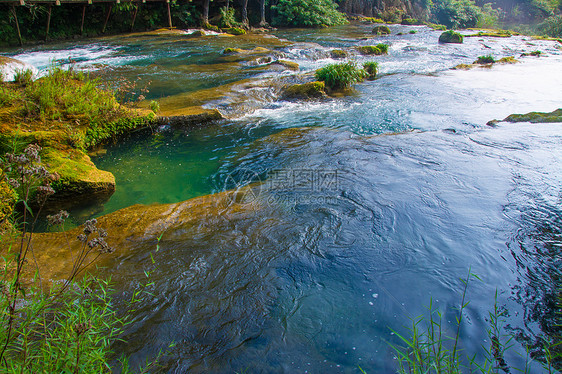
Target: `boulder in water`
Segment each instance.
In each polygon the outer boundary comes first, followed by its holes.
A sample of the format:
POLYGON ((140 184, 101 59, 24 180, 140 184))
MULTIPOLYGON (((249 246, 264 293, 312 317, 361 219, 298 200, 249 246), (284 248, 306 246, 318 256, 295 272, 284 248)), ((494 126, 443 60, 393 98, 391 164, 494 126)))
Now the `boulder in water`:
POLYGON ((373 34, 382 35, 389 35, 391 32, 388 26, 377 26, 373 28, 372 32, 373 34))
POLYGON ((321 81, 316 81, 312 82, 308 82, 303 84, 296 84, 285 88, 284 95, 285 98, 308 99, 313 98, 321 98, 326 96, 325 87, 325 83, 321 81))
POLYGON ((464 36, 459 33, 452 30, 449 30, 442 33, 439 38, 439 42, 442 43, 454 43, 459 44, 463 43, 463 37, 464 36))

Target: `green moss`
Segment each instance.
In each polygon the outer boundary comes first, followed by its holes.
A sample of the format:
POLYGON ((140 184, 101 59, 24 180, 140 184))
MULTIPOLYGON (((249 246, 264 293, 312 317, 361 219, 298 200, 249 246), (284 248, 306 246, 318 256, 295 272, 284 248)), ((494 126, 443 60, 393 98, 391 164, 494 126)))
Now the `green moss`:
POLYGON ((505 122, 513 122, 511 123, 520 122, 543 123, 547 123, 562 122, 562 108, 549 113, 541 112, 532 112, 524 114, 513 114, 509 116, 504 119, 505 122))
POLYGON ((246 34, 246 31, 244 29, 236 27, 233 27, 228 29, 227 28, 226 32, 233 35, 241 35, 246 34))
POLYGON ((508 30, 492 30, 488 31, 481 31, 475 34, 467 35, 467 37, 511 37, 513 34, 508 30))
POLYGON ((378 55, 387 54, 388 52, 388 45, 380 43, 375 46, 364 46, 358 47, 359 52, 364 55, 378 55))
POLYGON ((415 34, 418 32, 415 30, 411 30, 410 29, 409 34, 415 34))
POLYGON ((419 20, 411 18, 404 18, 406 19, 402 19, 401 24, 404 25, 421 25, 424 23, 420 21, 419 20))
POLYGON ((302 84, 296 84, 285 88, 284 96, 287 98, 299 98, 301 99, 316 98, 326 97, 325 87, 325 83, 321 81, 315 81, 302 84))
POLYGON ((335 49, 331 51, 330 52, 330 56, 334 59, 342 59, 347 57, 347 52, 344 51, 340 49, 335 49))
POLYGON ((385 23, 383 19, 372 17, 364 17, 360 19, 362 20, 362 21, 370 23, 385 23))
POLYGON ((445 25, 430 23, 426 23, 426 27, 427 26, 433 29, 433 30, 437 30, 444 31, 446 30, 446 26, 445 25))
POLYGON ((442 43, 454 43, 458 44, 463 43, 463 37, 460 33, 450 30, 449 30, 442 33, 439 38, 439 42, 442 43))
POLYGON ((468 70, 474 67, 474 65, 472 64, 459 64, 452 69, 457 70, 468 70))
POLYGON ((376 78, 378 71, 378 63, 376 62, 367 62, 363 64, 364 71, 365 70, 366 71, 368 75, 367 79, 369 80, 373 80, 376 78))
POLYGON ((123 117, 111 122, 94 123, 86 130, 84 144, 87 149, 95 146, 106 140, 123 134, 130 130, 146 126, 154 120, 155 114, 152 112, 146 115, 123 117))
POLYGON ((377 26, 373 28, 372 32, 373 34, 382 35, 387 35, 391 33, 390 28, 387 26, 377 26))
POLYGON ((520 62, 512 56, 507 56, 509 57, 505 57, 501 58, 495 62, 497 63, 512 64, 520 62))

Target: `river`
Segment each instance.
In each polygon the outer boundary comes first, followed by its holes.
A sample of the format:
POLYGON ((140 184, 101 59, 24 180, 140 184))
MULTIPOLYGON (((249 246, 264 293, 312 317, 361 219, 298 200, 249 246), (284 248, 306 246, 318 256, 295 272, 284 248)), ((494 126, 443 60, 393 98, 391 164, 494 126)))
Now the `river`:
MULTIPOLYGON (((53 60, 60 60, 108 80, 140 77, 139 84, 149 84, 148 100, 192 93, 241 81, 256 83, 243 99, 228 96, 204 103, 205 107, 219 108, 227 116, 221 123, 184 131, 166 127, 130 135, 92 159, 98 167, 116 174, 117 190, 107 203, 74 211, 77 222, 136 204, 173 203, 234 188, 247 190, 238 213, 200 215, 195 223, 164 236, 157 251, 154 240, 119 258, 103 274, 111 275, 119 295, 126 296, 145 281, 144 270, 151 270, 152 296, 146 296, 119 348, 136 365, 165 349, 169 352, 161 359, 163 373, 203 372, 358 373, 360 367, 369 373, 394 372, 396 361, 390 344, 400 343, 395 333, 406 334, 412 318, 425 314, 430 303, 442 313, 446 332, 454 335, 456 314, 468 270, 481 279, 471 278, 467 293, 468 304, 461 330, 461 349, 481 360, 490 343, 485 331, 497 290, 498 304, 508 310, 509 331, 518 337, 505 359, 516 367, 524 367, 525 342, 552 332, 556 287, 560 287, 562 223, 562 124, 500 123, 493 127, 485 124, 513 113, 556 110, 562 104, 562 44, 519 36, 507 38, 469 37, 461 45, 437 44, 440 32, 421 26, 391 26, 392 36, 384 37, 370 35, 371 25, 356 24, 325 29, 275 31, 272 37, 190 37, 188 33, 132 35, 47 45, 9 54, 44 71, 53 60), (282 100, 266 82, 294 79, 295 75, 335 62, 328 53, 333 47, 352 51, 356 45, 390 44, 388 56, 351 56, 359 62, 375 60, 380 64, 380 78, 360 84, 347 96, 312 102, 282 100), (227 47, 272 49, 271 56, 299 63, 300 72, 269 68, 252 60, 234 60, 220 53, 227 47), (516 57, 521 62, 460 71, 450 68, 488 54, 516 57), (541 49, 542 57, 519 55, 541 49)), ((543 372, 536 363, 531 372, 543 372)))

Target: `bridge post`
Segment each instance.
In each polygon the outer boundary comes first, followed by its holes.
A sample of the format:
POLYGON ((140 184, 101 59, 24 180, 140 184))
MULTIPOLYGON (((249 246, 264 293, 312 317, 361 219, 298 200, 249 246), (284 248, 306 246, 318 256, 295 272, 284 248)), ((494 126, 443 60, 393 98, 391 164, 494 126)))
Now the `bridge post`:
POLYGON ((52 10, 52 4, 49 4, 47 15, 47 20, 46 29, 45 40, 46 42, 49 38, 49 33, 50 25, 52 10))
POLYGON ((168 21, 170 30, 171 29, 173 28, 172 24, 171 13, 170 4, 170 0, 166 0, 167 5, 168 21))
POLYGON ((131 32, 133 32, 135 22, 138 10, 140 6, 140 4, 136 4, 138 5, 135 5, 135 9, 134 9, 132 21, 131 26, 131 32))
POLYGON ((15 19, 16 27, 19 40, 20 46, 23 46, 23 43, 20 30, 19 24, 15 7, 15 5, 12 5, 11 9, 15 19))
POLYGON ((87 5, 85 4, 83 5, 81 21, 80 34, 82 37, 84 29, 84 24, 86 8, 87 5))
POLYGON ((110 15, 113 5, 112 3, 111 3, 108 8, 108 9, 105 20, 104 25, 102 30, 102 34, 105 33, 106 28, 110 15))

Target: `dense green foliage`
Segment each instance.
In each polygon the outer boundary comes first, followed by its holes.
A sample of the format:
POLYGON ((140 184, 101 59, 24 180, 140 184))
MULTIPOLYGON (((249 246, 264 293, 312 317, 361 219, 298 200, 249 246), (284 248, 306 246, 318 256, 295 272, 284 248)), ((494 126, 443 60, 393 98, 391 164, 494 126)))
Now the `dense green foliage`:
POLYGON ((273 20, 273 25, 286 26, 315 27, 338 25, 347 23, 345 16, 337 10, 337 5, 331 0, 279 0, 277 5, 272 7, 276 11, 276 15, 273 20))
POLYGON ((352 84, 363 81, 368 75, 366 71, 355 64, 350 62, 345 63, 328 65, 316 71, 315 75, 318 80, 325 82, 326 86, 333 90, 349 88, 352 84))
POLYGON ((445 25, 450 28, 464 28, 476 26, 481 12, 479 7, 475 4, 473 0, 441 0, 435 3, 434 14, 435 20, 439 23, 445 25))
POLYGON ((552 16, 546 19, 541 23, 539 24, 537 28, 540 33, 548 36, 558 38, 562 38, 562 15, 555 15, 557 16, 552 16))

